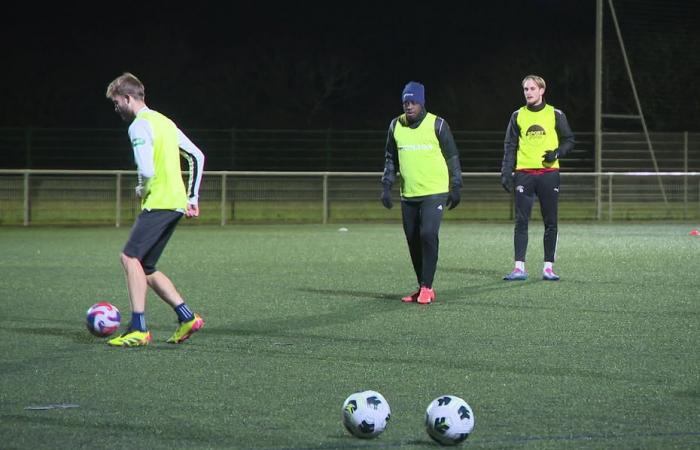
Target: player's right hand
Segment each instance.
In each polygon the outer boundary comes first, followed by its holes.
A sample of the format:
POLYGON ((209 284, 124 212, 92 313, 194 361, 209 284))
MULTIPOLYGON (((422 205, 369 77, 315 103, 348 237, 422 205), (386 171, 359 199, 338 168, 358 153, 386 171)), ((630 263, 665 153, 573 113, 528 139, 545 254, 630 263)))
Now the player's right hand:
POLYGON ((385 186, 383 190, 381 195, 381 199, 383 206, 387 209, 391 209, 393 206, 391 191, 390 187, 385 186))
POLYGON ((186 217, 190 218, 191 217, 198 217, 199 215, 199 211, 198 204, 196 204, 188 203, 187 208, 185 213, 186 217))
POLYGON ((550 151, 546 151, 543 155, 543 162, 550 163, 552 163, 558 159, 559 155, 558 151, 556 150, 548 150, 550 151))
POLYGON ((145 189, 144 185, 140 184, 137 184, 135 188, 135 194, 138 198, 142 198, 144 195, 145 189))
POLYGON ((512 192, 514 185, 514 176, 511 174, 502 174, 501 177, 501 183, 506 192, 512 192))

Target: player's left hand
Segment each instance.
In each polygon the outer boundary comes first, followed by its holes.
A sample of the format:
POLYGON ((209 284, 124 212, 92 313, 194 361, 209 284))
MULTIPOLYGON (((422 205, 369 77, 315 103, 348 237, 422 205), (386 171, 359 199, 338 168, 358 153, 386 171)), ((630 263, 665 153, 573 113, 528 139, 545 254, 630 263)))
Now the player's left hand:
POLYGON ((144 196, 145 190, 145 186, 141 184, 137 184, 135 187, 135 195, 139 198, 143 198, 144 196))
POLYGON ((458 188, 454 188, 449 191, 448 198, 447 197, 446 205, 448 208, 448 210, 454 209, 460 202, 461 201, 461 197, 460 192, 458 188))
POLYGON ((185 213, 187 218, 194 217, 198 217, 199 215, 199 209, 198 204, 194 204, 188 203, 187 208, 185 213))
POLYGON ((548 163, 552 163, 558 159, 558 151, 556 150, 549 150, 551 151, 546 151, 543 156, 543 161, 548 163))
POLYGON ((501 183, 505 191, 509 193, 513 191, 514 185, 514 176, 510 173, 506 173, 501 175, 501 183))

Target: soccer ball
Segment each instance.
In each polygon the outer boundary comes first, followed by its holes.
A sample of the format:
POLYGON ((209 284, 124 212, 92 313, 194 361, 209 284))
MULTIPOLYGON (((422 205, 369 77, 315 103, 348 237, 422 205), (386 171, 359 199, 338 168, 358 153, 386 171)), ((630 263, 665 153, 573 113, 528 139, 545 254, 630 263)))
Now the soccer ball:
POLYGON ((371 390, 353 393, 344 402, 342 408, 342 417, 345 428, 353 435, 359 438, 373 438, 379 435, 386 429, 391 413, 389 405, 385 398, 378 392, 371 390))
POLYGON ((442 445, 456 445, 466 440, 473 429, 475 424, 475 418, 472 409, 462 398, 452 395, 443 395, 433 400, 428 407, 426 411, 426 431, 431 438, 442 445))
POLYGON ((119 329, 121 317, 119 311, 115 306, 108 302, 98 302, 90 307, 87 312, 87 322, 86 320, 87 329, 94 335, 100 337, 105 337, 110 335, 119 329))

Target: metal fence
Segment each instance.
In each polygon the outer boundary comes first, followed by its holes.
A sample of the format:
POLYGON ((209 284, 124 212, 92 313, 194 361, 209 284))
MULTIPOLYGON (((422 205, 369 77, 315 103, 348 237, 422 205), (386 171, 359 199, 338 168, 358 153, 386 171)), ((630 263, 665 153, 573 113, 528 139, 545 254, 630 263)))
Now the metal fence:
MULTIPOLYGON (((380 171, 383 167, 386 130, 194 130, 185 131, 203 150, 207 156, 206 169, 217 171, 310 171, 345 172, 380 171)), ((0 128, 0 152, 3 156, 0 168, 6 169, 126 170, 135 168, 125 129, 74 129, 0 128)), ((604 132, 602 142, 601 171, 655 171, 646 137, 641 133, 620 133, 604 132)), ((453 129, 464 172, 499 172, 503 153, 504 131, 465 131, 453 129)), ((700 171, 700 133, 679 132, 675 133, 651 133, 654 155, 660 171, 700 171)), ((562 164, 566 172, 594 172, 595 168, 593 132, 576 132, 576 146, 562 164)))
MULTIPOLYGON (((185 130, 207 155, 206 174, 201 191, 203 216, 196 223, 294 222, 337 222, 361 220, 396 220, 400 215, 398 208, 388 211, 377 205, 379 172, 382 168, 386 130, 230 130, 185 130)), ((0 225, 83 224, 113 224, 117 226, 133 221, 140 208, 133 192, 135 177, 133 158, 124 129, 74 129, 0 128, 0 152, 3 156, 0 171, 0 225)), ((563 160, 560 217, 564 220, 695 220, 699 218, 700 133, 651 133, 649 141, 643 133, 602 133, 601 171, 596 172, 593 133, 577 132, 575 149, 563 160), (662 172, 656 174, 655 163, 662 172)), ((498 176, 503 152, 503 131, 453 131, 460 153, 464 180, 463 205, 445 215, 446 220, 512 220, 512 198, 501 190, 498 176)))
MULTIPOLYGON (((201 218, 190 223, 215 224, 301 222, 314 223, 396 220, 400 219, 400 208, 385 210, 379 202, 381 172, 310 172, 206 171, 200 190, 201 218)), ((5 169, 0 171, 0 225, 112 225, 117 227, 132 223, 141 208, 134 192, 136 172, 120 170, 104 171, 5 169)), ((599 173, 563 172, 560 199, 560 220, 614 221, 629 220, 699 220, 700 216, 700 172, 603 172, 599 173)), ((512 197, 501 189, 499 172, 463 173, 462 202, 459 207, 445 214, 445 220, 497 221, 513 219, 512 197)), ((533 211, 533 220, 537 220, 538 213, 533 211)))

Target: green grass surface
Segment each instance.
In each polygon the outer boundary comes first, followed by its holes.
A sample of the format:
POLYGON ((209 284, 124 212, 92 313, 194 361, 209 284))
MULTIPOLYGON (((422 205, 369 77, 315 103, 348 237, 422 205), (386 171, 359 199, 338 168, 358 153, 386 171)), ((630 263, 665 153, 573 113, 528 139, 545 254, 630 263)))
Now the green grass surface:
POLYGON ((340 225, 180 227, 163 256, 159 268, 172 277, 193 309, 204 316, 206 328, 178 347, 163 343, 176 326, 174 312, 150 294, 147 319, 155 340, 148 348, 114 349, 85 331, 85 310, 96 301, 111 301, 129 318, 128 298, 117 256, 129 232, 128 228, 0 228, 0 304, 0 448, 238 448, 273 449, 438 448, 423 431, 424 410, 433 398, 448 393, 463 397, 473 407, 477 425, 464 447, 491 449, 683 449, 700 447, 700 282, 697 275, 700 238, 687 235, 693 225, 645 224, 619 225, 561 224, 558 269, 563 281, 556 283, 539 281, 542 226, 531 225, 529 282, 507 283, 500 278, 511 269, 512 224, 444 224, 441 233, 441 250, 436 281, 437 302, 429 307, 402 303, 398 299, 416 286, 400 224, 348 225, 348 232, 337 231, 340 225), (351 392, 364 389, 379 390, 389 401, 393 414, 388 430, 375 440, 358 440, 342 429, 340 404, 351 392), (25 408, 53 404, 75 404, 77 408, 36 410, 25 408))

